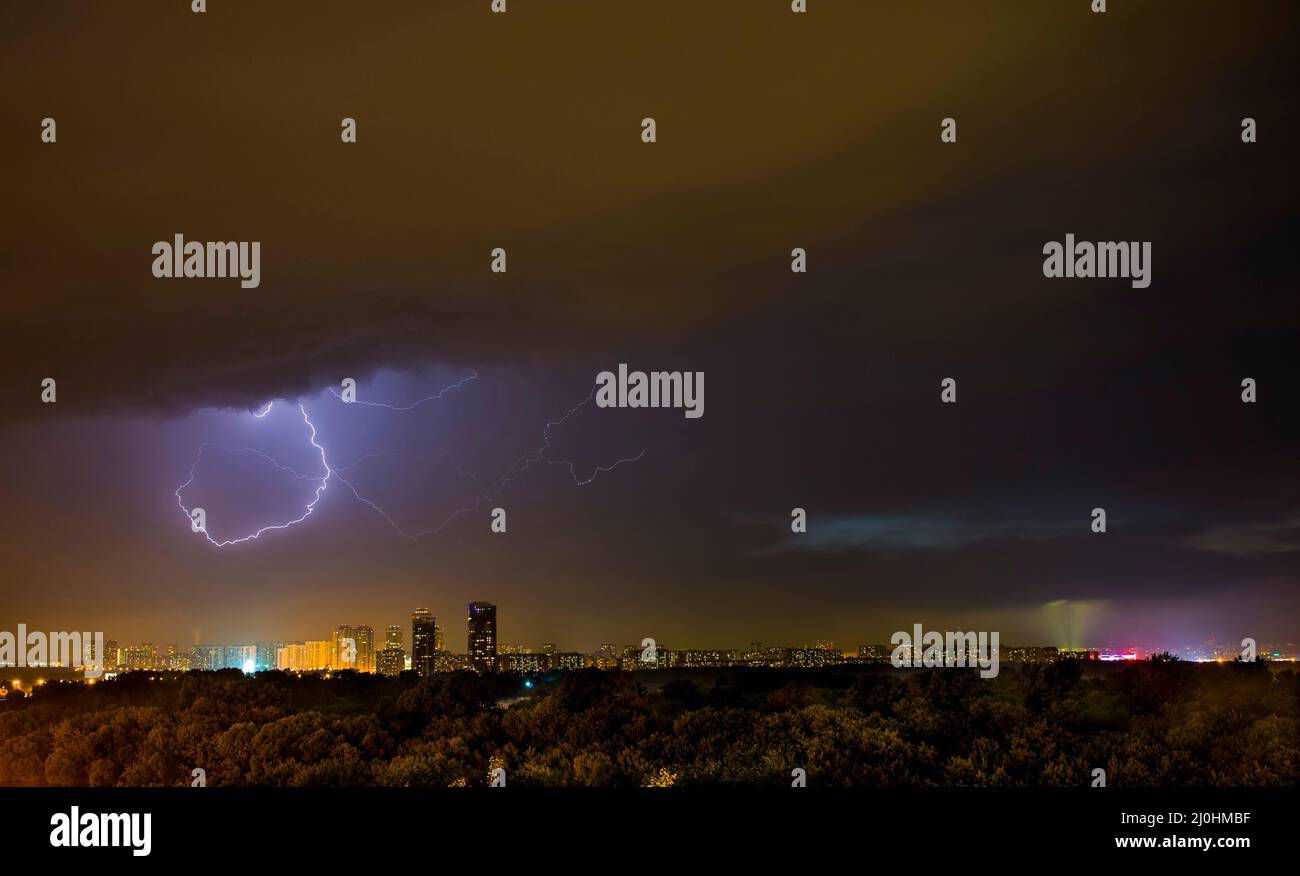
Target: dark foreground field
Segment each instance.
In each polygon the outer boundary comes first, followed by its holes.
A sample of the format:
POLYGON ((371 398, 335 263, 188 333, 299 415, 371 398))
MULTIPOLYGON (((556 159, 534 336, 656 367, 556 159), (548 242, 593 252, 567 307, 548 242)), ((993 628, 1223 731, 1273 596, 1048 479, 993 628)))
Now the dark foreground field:
POLYGON ((46 683, 33 696, 0 705, 0 785, 190 785, 193 769, 203 769, 208 785, 433 786, 484 785, 492 767, 504 768, 510 786, 789 785, 793 769, 805 769, 808 786, 1088 786, 1097 767, 1105 770, 1110 787, 1295 786, 1300 779, 1300 674, 1264 664, 1201 664, 1145 662, 1086 679, 1078 662, 1008 668, 991 681, 964 670, 880 672, 740 670, 678 675, 654 688, 627 674, 586 671, 537 680, 529 690, 516 678, 450 674, 423 680, 343 673, 330 678, 268 673, 131 674, 94 685, 46 683))

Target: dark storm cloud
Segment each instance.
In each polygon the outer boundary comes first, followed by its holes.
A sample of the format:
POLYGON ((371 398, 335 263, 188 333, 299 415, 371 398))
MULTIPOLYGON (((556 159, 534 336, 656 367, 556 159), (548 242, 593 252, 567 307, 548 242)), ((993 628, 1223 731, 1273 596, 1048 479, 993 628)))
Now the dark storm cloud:
MULTIPOLYGON (((1286 91, 1272 76, 1286 67, 1283 34, 1212 4, 1180 11, 1176 39, 1160 10, 1118 11, 1103 24, 1063 9, 1027 14, 1022 5, 895 10, 886 17, 864 4, 831 4, 797 20, 780 4, 700 4, 555 3, 490 17, 476 4, 387 4, 382 15, 364 14, 352 3, 231 4, 197 17, 175 5, 6 7, 4 152, 14 186, 6 220, 4 373, 30 378, 58 374, 79 410, 156 409, 174 413, 207 405, 251 406, 385 366, 601 360, 631 346, 681 343, 785 295, 804 307, 871 320, 864 333, 884 352, 947 349, 1024 344, 1026 330, 1109 300, 1112 290, 1045 288, 1034 282, 1042 240, 1069 232, 1156 236, 1156 289, 1207 271, 1191 254, 1258 270, 1241 249, 1286 206, 1277 190, 1241 185, 1284 169, 1286 91), (252 291, 218 280, 153 280, 149 245, 177 232, 197 240, 262 240, 264 282, 252 291), (1262 116, 1264 135, 1243 167, 1235 122, 1248 111, 1262 116), (814 282, 794 286, 784 268, 793 244, 811 250, 814 282), (939 117, 959 116, 961 145, 945 152, 936 140, 939 117), (39 144, 37 122, 48 114, 60 122, 58 145, 39 144), (637 137, 642 115, 659 119, 660 142, 646 147, 637 137), (359 143, 345 147, 337 138, 342 116, 358 118, 359 143), (488 274, 491 247, 509 249, 510 273, 488 274), (1170 182, 1195 174, 1208 197, 1195 204, 1194 187, 1170 182)), ((1110 357, 1128 357, 1148 338, 1120 324, 1110 357)), ((10 385, 2 417, 32 415, 31 393, 10 385)), ((1218 316, 1210 303, 1190 324, 1218 316)))

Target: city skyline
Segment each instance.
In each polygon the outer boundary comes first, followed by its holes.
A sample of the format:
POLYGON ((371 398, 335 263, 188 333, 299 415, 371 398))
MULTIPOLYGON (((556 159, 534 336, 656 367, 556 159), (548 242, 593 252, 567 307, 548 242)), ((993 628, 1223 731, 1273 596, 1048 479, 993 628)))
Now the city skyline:
MULTIPOLYGON (((416 608, 410 616, 411 648, 404 647, 405 633, 398 624, 388 624, 382 650, 374 646, 374 627, 367 624, 341 624, 331 629, 329 638, 315 639, 280 638, 199 643, 187 649, 170 640, 129 642, 104 636, 109 663, 121 668, 130 668, 127 653, 149 651, 150 668, 212 669, 235 668, 246 672, 277 668, 301 671, 352 669, 363 672, 385 672, 381 665, 388 654, 387 675, 409 669, 423 676, 450 668, 435 669, 436 660, 450 655, 466 659, 454 668, 493 672, 498 658, 519 655, 574 655, 624 658, 643 649, 634 641, 619 642, 613 636, 594 647, 566 647, 551 641, 531 645, 518 640, 498 641, 495 628, 497 606, 480 600, 468 604, 465 650, 431 646, 434 629, 440 644, 445 629, 426 608, 416 608), (351 637, 352 656, 345 657, 342 642, 351 637), (189 661, 187 665, 168 666, 168 661, 189 661), (490 620, 475 616, 490 611, 490 620)), ((1246 643, 1212 637, 1196 643, 1120 642, 1113 637, 1103 637, 1080 644, 1004 640, 999 647, 1008 653, 1027 650, 1090 654, 1093 659, 1145 659, 1163 652, 1195 660, 1233 659, 1246 643)), ((834 652, 846 658, 889 652, 888 637, 875 640, 864 636, 840 643, 828 638, 801 641, 790 637, 769 642, 752 639, 744 647, 737 643, 656 643, 661 652, 736 654, 799 650, 834 652)), ((1293 642, 1262 641, 1255 644, 1261 657, 1294 661, 1300 653, 1293 642)), ((86 639, 86 653, 89 658, 94 646, 86 639)), ((0 661, 0 668, 14 664, 0 661)))
MULTIPOLYGON (((649 629, 628 622, 607 624, 604 634, 583 635, 566 628, 562 619, 530 634, 525 618, 510 610, 504 617, 505 629, 496 635, 499 642, 576 642, 575 650, 591 650, 610 641, 635 642, 647 635, 686 644, 682 647, 716 647, 721 643, 741 644, 753 641, 813 642, 820 639, 844 642, 887 641, 889 634, 923 619, 926 626, 944 629, 999 629, 982 621, 997 614, 988 610, 959 612, 929 610, 913 612, 901 608, 887 613, 898 621, 891 624, 878 617, 860 629, 853 629, 833 612, 825 622, 799 625, 773 623, 723 636, 682 625, 649 629)), ((1184 632, 1176 620, 1185 606, 1169 605, 1162 631, 1155 635, 1136 634, 1123 622, 1112 629, 1105 621, 1101 606, 1094 601, 1056 601, 1039 605, 1034 622, 1011 624, 1009 629, 1001 629, 1003 640, 1066 648, 1105 646, 1137 647, 1144 651, 1179 650, 1210 640, 1228 641, 1248 637, 1261 641, 1300 641, 1300 635, 1287 635, 1287 620, 1231 629, 1224 625, 1199 624, 1184 632)), ((316 637, 315 625, 302 622, 278 622, 259 612, 231 627, 253 627, 260 632, 235 631, 209 635, 197 627, 187 639, 165 629, 114 636, 120 640, 197 645, 278 641, 308 641, 316 637)), ((403 623, 394 624, 391 617, 369 624, 377 649, 384 644, 380 631, 399 626, 403 637, 403 651, 411 655, 415 638, 412 612, 426 612, 432 626, 431 640, 441 641, 447 630, 445 618, 465 613, 465 606, 440 612, 427 606, 405 611, 403 623)), ((28 629, 67 629, 67 623, 25 622, 28 629)), ((375 617, 380 612, 363 608, 354 617, 375 617)), ((327 623, 327 630, 332 633, 341 623, 327 623)), ((131 622, 113 630, 139 626, 131 622)), ((331 613, 316 605, 315 613, 331 613)), ((97 628, 83 623, 79 629, 97 628)), ((458 633, 450 641, 461 642, 458 633)))

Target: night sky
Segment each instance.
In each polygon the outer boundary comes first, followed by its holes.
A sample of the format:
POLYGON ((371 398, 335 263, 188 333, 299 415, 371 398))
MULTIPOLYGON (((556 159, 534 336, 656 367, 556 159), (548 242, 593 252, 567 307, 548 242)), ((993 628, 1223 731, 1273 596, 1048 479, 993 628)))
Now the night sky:
MULTIPOLYGON (((831 640, 847 648, 911 627, 1000 630, 1003 643, 1189 645, 1205 640, 1300 641, 1300 417, 1297 412, 1297 14, 1294 2, 1115 2, 1100 16, 1085 3, 815 1, 799 16, 782 0, 510 2, 508 15, 490 15, 487 2, 210 2, 206 15, 175 2, 7 4, 0 8, 0 289, 1 629, 100 630, 119 641, 194 644, 325 638, 337 624, 408 625, 411 608, 428 605, 461 651, 467 601, 498 603, 500 640, 581 650, 653 636, 667 648, 831 640), (191 532, 175 496, 204 442, 257 449, 310 478, 324 473, 296 404, 308 411, 328 460, 349 482, 409 532, 442 527, 413 541, 333 479, 307 521, 220 549, 191 532), (484 504, 481 491, 543 445, 544 428, 590 394, 597 371, 630 367, 705 372, 705 415, 583 407, 551 432, 547 458, 574 464, 528 466, 484 504), (181 232, 188 240, 260 240, 262 282, 154 279, 150 247, 181 232), (1042 245, 1065 237, 1153 242, 1153 282, 1043 278, 1042 245), (402 406, 465 383, 406 412, 342 403, 327 391, 353 376, 364 400, 402 406), (491 506, 508 510, 508 533, 489 532, 491 506), (958 379, 958 404, 939 403, 942 378, 958 379), (490 250, 507 248, 509 273, 490 273, 490 250), (40 380, 58 378, 58 403, 40 403, 40 380), (790 272, 791 248, 808 250, 808 274, 790 272), (957 119, 958 143, 940 143, 940 119, 957 119), (789 532, 793 507, 808 509, 808 533, 789 532), (341 118, 357 119, 357 144, 340 143, 341 118), (1241 143, 1244 116, 1258 120, 1259 143, 1241 143), (1089 531, 1095 506, 1108 510, 1108 533, 1089 531), (57 144, 40 142, 43 117, 58 121, 57 144), (1258 380, 1258 403, 1240 402, 1244 377, 1258 380), (658 143, 640 142, 644 116, 656 118, 658 143)), ((236 536, 301 515, 314 487, 252 454, 206 450, 184 498, 207 509, 212 534, 236 536)))

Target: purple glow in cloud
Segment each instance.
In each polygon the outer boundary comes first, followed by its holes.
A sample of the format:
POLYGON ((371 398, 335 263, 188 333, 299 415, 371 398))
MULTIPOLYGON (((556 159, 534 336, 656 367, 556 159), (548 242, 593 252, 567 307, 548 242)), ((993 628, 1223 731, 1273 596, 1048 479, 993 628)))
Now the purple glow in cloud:
MULTIPOLYGON (((200 445, 199 452, 189 471, 189 478, 175 490, 178 503, 187 520, 191 520, 192 509, 186 506, 182 494, 195 480, 197 468, 207 448, 233 453, 252 453, 300 480, 319 481, 312 498, 298 517, 285 522, 267 525, 241 537, 219 540, 203 530, 204 537, 215 547, 225 547, 255 540, 265 533, 290 528, 311 516, 328 486, 330 480, 335 478, 345 485, 355 498, 381 515, 397 533, 411 540, 438 533, 459 517, 496 499, 503 489, 536 463, 566 466, 575 486, 587 486, 601 474, 609 472, 625 463, 638 461, 644 456, 645 450, 632 457, 621 458, 610 464, 596 467, 588 478, 579 478, 575 463, 569 460, 548 458, 547 452, 551 449, 551 429, 562 424, 593 400, 595 392, 594 385, 590 394, 558 419, 548 422, 543 429, 541 446, 518 459, 499 477, 486 487, 475 474, 459 468, 462 476, 473 481, 479 490, 479 499, 451 513, 437 526, 414 532, 404 530, 383 507, 360 492, 342 473, 368 459, 379 456, 403 454, 368 453, 346 466, 336 469, 329 465, 325 447, 317 442, 317 430, 302 403, 297 406, 310 431, 310 444, 319 452, 324 475, 319 477, 304 475, 255 448, 231 448, 208 442, 200 445)), ((435 393, 403 406, 374 402, 353 401, 344 403, 386 408, 398 412, 409 411, 426 402, 440 399, 448 392, 462 387, 479 376, 475 373, 435 393)), ((264 419, 275 405, 272 400, 262 409, 252 414, 253 418, 264 419)), ((342 395, 331 386, 330 392, 342 401, 342 395)))

